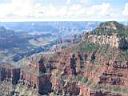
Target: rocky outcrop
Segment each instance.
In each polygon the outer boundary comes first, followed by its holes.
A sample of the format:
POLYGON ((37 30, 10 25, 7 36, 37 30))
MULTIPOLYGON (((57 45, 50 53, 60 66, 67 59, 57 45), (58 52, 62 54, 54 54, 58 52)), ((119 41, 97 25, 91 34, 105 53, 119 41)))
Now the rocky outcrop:
POLYGON ((11 83, 15 85, 16 84, 17 84, 20 78, 20 68, 14 66, 10 64, 5 64, 7 63, 3 64, 0 64, 0 81, 5 81, 5 80, 13 82, 11 83))
POLYGON ((50 77, 46 75, 47 76, 40 77, 39 79, 38 92, 39 94, 43 95, 47 95, 52 92, 52 84, 50 80, 50 77))
POLYGON ((119 23, 115 21, 108 21, 110 22, 106 22, 102 23, 95 29, 91 32, 89 33, 91 34, 85 34, 87 35, 86 38, 88 40, 91 42, 100 44, 101 45, 105 45, 107 44, 111 46, 112 47, 114 47, 119 48, 125 50, 123 49, 128 49, 128 38, 127 40, 128 36, 128 31, 127 27, 122 24, 119 23))
POLYGON ((88 40, 93 43, 96 43, 102 45, 107 45, 107 44, 111 46, 112 47, 120 48, 119 47, 120 38, 118 38, 116 34, 114 34, 110 36, 106 35, 98 35, 100 36, 96 35, 90 35, 87 37, 87 41, 88 40))
POLYGON ((80 92, 80 89, 76 82, 66 82, 68 83, 64 85, 64 93, 65 95, 74 96, 78 96, 80 92))

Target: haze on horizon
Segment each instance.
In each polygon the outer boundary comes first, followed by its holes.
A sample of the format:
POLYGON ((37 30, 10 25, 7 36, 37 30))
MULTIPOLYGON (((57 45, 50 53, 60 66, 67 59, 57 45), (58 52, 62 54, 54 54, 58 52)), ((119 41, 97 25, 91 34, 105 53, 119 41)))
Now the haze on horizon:
POLYGON ((124 21, 128 20, 128 1, 126 0, 0 0, 0 21, 5 21, 3 22, 10 21, 101 21, 106 20, 104 21, 113 20, 120 21, 124 21))

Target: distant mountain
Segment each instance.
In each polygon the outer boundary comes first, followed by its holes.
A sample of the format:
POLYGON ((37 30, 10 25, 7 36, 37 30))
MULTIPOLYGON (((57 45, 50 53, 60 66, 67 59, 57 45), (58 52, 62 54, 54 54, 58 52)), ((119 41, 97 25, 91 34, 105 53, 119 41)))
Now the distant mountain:
POLYGON ((50 34, 49 33, 45 34, 36 34, 38 35, 34 34, 36 35, 30 34, 27 33, 29 32, 18 32, 11 30, 8 29, 2 26, 0 28, 0 54, 1 56, 1 52, 6 55, 2 56, 6 58, 7 57, 11 58, 9 57, 11 57, 13 61, 17 61, 25 57, 25 56, 29 56, 33 54, 48 50, 48 47, 49 49, 51 45, 52 46, 55 41, 56 40, 55 38, 57 37, 54 37, 50 34), (37 40, 37 42, 40 37, 42 39, 42 43, 46 41, 49 42, 48 44, 40 46, 36 46, 31 43, 30 41, 32 41, 37 40), (53 39, 54 41, 52 41, 53 39))
POLYGON ((86 22, 78 21, 80 22, 76 21, 77 22, 71 21, 61 21, 59 22, 0 22, 0 26, 4 26, 9 29, 11 29, 16 31, 31 32, 46 32, 50 33, 57 34, 61 33, 62 35, 71 34, 76 34, 76 33, 78 34, 84 31, 92 30, 93 29, 97 27, 97 25, 101 22, 86 22))
POLYGON ((65 38, 65 37, 68 38, 73 36, 76 34, 80 34, 86 31, 92 30, 92 29, 96 28, 99 23, 100 22, 72 22, 68 21, 70 22, 1 22, 0 25, 0 51, 4 53, 6 56, 4 57, 11 57, 13 61, 17 61, 23 58, 31 55, 37 53, 44 51, 46 51, 52 46, 56 44, 56 40, 60 38, 66 39, 65 38), (42 45, 46 42, 49 42, 45 45, 42 45), (35 42, 39 42, 37 43, 35 44, 35 42), (37 47, 36 45, 37 44, 37 47))
POLYGON ((5 26, 7 28, 18 31, 32 32, 36 32, 34 31, 39 32, 53 32, 58 30, 56 28, 52 28, 54 27, 48 24, 37 22, 39 23, 35 22, 1 22, 0 24, 1 26, 5 26))
POLYGON ((24 34, 15 32, 16 31, 6 29, 5 27, 0 27, 0 49, 8 49, 16 47, 21 46, 21 44, 25 45, 26 43, 26 38, 22 36, 24 36, 24 34))

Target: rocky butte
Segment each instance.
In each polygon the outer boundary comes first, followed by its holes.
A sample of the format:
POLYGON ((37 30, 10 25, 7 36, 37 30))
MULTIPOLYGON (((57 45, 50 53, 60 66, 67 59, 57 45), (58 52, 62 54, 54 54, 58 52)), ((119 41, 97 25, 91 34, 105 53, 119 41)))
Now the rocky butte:
POLYGON ((25 58, 20 64, 20 67, 15 66, 8 64, 0 64, 0 94, 3 96, 39 96, 43 95, 50 96, 128 96, 128 40, 128 31, 127 27, 115 21, 105 22, 100 24, 97 28, 92 31, 87 33, 82 37, 81 41, 68 47, 55 52, 52 54, 44 54, 46 55, 41 54, 37 56, 30 56, 29 58, 25 58))

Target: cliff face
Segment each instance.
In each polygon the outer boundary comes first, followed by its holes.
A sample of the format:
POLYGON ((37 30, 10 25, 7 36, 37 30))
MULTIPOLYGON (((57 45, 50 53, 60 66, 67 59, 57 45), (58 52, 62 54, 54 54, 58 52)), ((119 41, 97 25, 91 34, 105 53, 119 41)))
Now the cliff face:
MULTIPOLYGON (((116 34, 114 34, 110 36, 106 35, 99 35, 101 36, 95 35, 89 35, 87 38, 90 42, 95 43, 102 45, 110 45, 112 47, 119 48, 120 39, 122 38, 118 38, 116 34)), ((123 42, 124 41, 120 42, 123 43, 123 42)))
MULTIPOLYGON (((121 50, 115 46, 119 46, 118 39, 117 35, 109 35, 105 34, 105 35, 90 34, 87 39, 82 41, 77 44, 69 46, 69 47, 56 52, 52 54, 43 55, 44 58, 43 61, 39 61, 40 56, 38 57, 31 58, 23 64, 29 66, 28 69, 24 70, 24 72, 27 72, 25 76, 30 77, 34 75, 35 77, 35 72, 40 70, 40 68, 44 69, 45 66, 45 72, 43 69, 43 74, 38 74, 37 77, 41 77, 42 78, 35 81, 31 82, 33 80, 29 78, 29 79, 25 80, 25 83, 19 83, 17 84, 15 89, 15 93, 19 94, 19 96, 24 95, 32 96, 36 96, 40 95, 37 93, 46 94, 50 96, 128 96, 128 64, 128 54, 126 50, 121 50), (36 87, 36 88, 29 86, 28 85, 29 84, 35 84, 36 81, 37 86, 36 87), (29 70, 33 70, 33 66, 38 69, 35 71, 31 71, 32 75, 31 75, 29 70), (40 67, 38 67, 39 63, 41 63, 40 67), (42 81, 38 83, 38 80, 42 81), (22 90, 22 92, 19 91, 22 90), (28 90, 28 92, 25 91, 28 90), (37 89, 39 88, 40 90, 37 89)), ((112 24, 111 24, 109 28, 108 22, 106 28, 117 30, 116 26, 112 24)))
MULTIPOLYGON (((79 90, 79 92, 78 90, 80 96, 126 96, 128 95, 127 91, 128 85, 127 79, 128 75, 127 76, 128 68, 128 57, 127 53, 126 51, 122 50, 121 51, 119 47, 121 42, 121 44, 124 43, 119 41, 123 38, 122 37, 118 37, 118 33, 114 33, 110 35, 104 34, 106 35, 100 35, 94 34, 88 35, 88 39, 87 37, 86 40, 82 41, 77 45, 72 48, 66 49, 61 52, 60 53, 58 57, 54 57, 58 59, 58 62, 56 67, 57 69, 55 74, 59 74, 51 78, 60 76, 61 79, 57 79, 57 83, 53 84, 54 88, 57 90, 53 91, 57 94, 65 94, 70 93, 68 90, 68 92, 64 90, 64 85, 68 83, 69 82, 77 82, 79 90), (125 51, 126 52, 126 54, 124 55, 125 51)), ((119 26, 114 25, 112 25, 116 23, 112 23, 109 28, 107 24, 106 28, 110 29, 117 30, 119 26)), ((120 27, 124 28, 124 27, 120 25, 120 27)), ((73 91, 74 93, 78 91, 73 91)), ((123 30, 125 29, 121 29, 119 30, 123 30)), ((72 90, 71 86, 70 89, 71 90, 72 90)), ((78 93, 73 95, 74 96, 78 93)))
POLYGON ((85 38, 91 42, 96 43, 97 43, 101 45, 110 45, 112 47, 118 48, 122 50, 127 50, 128 48, 128 31, 127 27, 117 22, 113 21, 109 21, 109 22, 102 23, 88 35, 87 34, 87 38, 85 38))
POLYGON ((67 50, 67 52, 61 52, 58 58, 58 62, 56 66, 57 69, 55 69, 53 74, 54 74, 52 78, 52 82, 54 89, 54 93, 57 94, 61 95, 68 94, 72 94, 74 93, 74 95, 70 95, 70 96, 74 96, 78 94, 77 92, 79 92, 79 95, 82 96, 106 96, 105 93, 108 96, 127 96, 128 93, 123 91, 126 88, 128 88, 127 75, 127 68, 128 70, 127 61, 128 59, 122 60, 124 59, 118 59, 118 56, 121 56, 121 53, 117 53, 120 51, 118 50, 110 47, 107 49, 102 49, 100 48, 95 52, 91 50, 91 52, 87 50, 85 51, 80 51, 78 48, 79 52, 75 51, 75 52, 67 50), (76 74, 74 74, 74 67, 73 69, 70 65, 71 63, 70 61, 72 57, 72 53, 74 57, 74 53, 75 54, 76 62, 76 74), (73 91, 72 87, 74 83, 74 82, 78 85, 74 87, 73 86, 74 90, 73 91), (115 51, 111 53, 111 52, 107 54, 107 52, 112 51, 114 50, 115 51), (105 56, 109 54, 111 56, 105 56), (65 85, 66 87, 67 90, 65 90, 65 85), (106 51, 106 53, 102 52, 105 51, 106 51), (119 90, 117 89, 118 87, 119 89, 119 90), (69 93, 72 92, 74 92, 73 93, 69 93), (66 91, 69 90, 71 91, 66 91), (82 64, 82 68, 81 66, 82 64))

